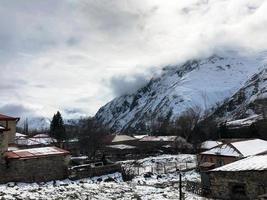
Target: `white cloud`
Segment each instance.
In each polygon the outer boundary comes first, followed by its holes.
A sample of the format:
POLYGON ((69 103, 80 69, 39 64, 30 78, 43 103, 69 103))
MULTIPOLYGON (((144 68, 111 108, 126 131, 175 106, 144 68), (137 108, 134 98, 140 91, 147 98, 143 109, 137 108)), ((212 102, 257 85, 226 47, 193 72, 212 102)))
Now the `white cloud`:
MULTIPOLYGON (((116 1, 104 0, 100 1, 86 0, 45 1, 37 0, 2 0, 0 7, 0 23, 1 27, 0 38, 1 47, 0 54, 1 71, 0 106, 9 103, 23 105, 30 105, 35 108, 36 114, 50 116, 57 110, 78 110, 92 116, 97 109, 118 94, 118 77, 130 77, 135 74, 145 74, 143 81, 151 77, 147 72, 151 67, 158 68, 166 65, 179 63, 189 58, 204 56, 230 49, 239 50, 243 52, 254 52, 267 50, 267 41, 265 37, 267 33, 267 2, 263 0, 179 0, 175 1, 149 0, 142 1, 138 0, 116 1), (106 85, 111 81, 117 80, 116 84, 110 84, 111 88, 106 85)), ((134 79, 123 78, 122 84, 130 83, 134 84, 134 79)), ((127 88, 132 91, 134 87, 127 87, 127 88)))

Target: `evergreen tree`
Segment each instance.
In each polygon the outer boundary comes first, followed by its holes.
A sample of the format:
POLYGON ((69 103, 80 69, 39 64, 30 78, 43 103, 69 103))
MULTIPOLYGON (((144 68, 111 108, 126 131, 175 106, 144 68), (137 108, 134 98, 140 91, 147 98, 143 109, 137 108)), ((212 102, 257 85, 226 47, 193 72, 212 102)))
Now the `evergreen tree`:
POLYGON ((24 122, 24 131, 23 129, 24 134, 28 135, 29 134, 28 123, 28 118, 26 118, 26 120, 24 122))
POLYGON ((55 114, 54 115, 50 125, 50 136, 58 140, 58 142, 61 142, 66 139, 66 132, 64 122, 60 112, 59 111, 55 114))

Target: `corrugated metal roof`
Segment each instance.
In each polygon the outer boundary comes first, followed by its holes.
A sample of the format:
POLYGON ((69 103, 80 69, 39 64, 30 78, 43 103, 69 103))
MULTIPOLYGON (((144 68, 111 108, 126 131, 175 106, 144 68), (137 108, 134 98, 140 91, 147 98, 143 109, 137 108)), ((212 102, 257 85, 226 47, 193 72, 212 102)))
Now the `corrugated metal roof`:
POLYGON ((214 141, 208 140, 206 141, 201 143, 201 149, 210 149, 215 147, 223 143, 219 141, 214 141))
POLYGON ((259 154, 263 152, 267 151, 267 141, 259 139, 253 139, 249 140, 233 142, 227 144, 223 144, 213 148, 207 151, 201 153, 201 154, 212 155, 230 156, 235 157, 245 157, 259 154))
POLYGON ((13 121, 18 120, 21 118, 7 116, 7 115, 0 114, 0 120, 8 120, 13 121))
POLYGON ((5 156, 9 159, 28 159, 40 157, 44 157, 56 155, 68 155, 69 153, 68 151, 55 147, 43 147, 41 148, 37 148, 18 150, 14 151, 6 152, 5 156))
POLYGON ((103 139, 104 143, 109 144, 119 142, 123 142, 128 141, 137 140, 136 138, 126 135, 106 135, 103 139))
POLYGON ((253 156, 237 161, 223 166, 215 169, 211 170, 211 172, 222 171, 262 171, 267 170, 267 155, 259 155, 257 156, 253 156))

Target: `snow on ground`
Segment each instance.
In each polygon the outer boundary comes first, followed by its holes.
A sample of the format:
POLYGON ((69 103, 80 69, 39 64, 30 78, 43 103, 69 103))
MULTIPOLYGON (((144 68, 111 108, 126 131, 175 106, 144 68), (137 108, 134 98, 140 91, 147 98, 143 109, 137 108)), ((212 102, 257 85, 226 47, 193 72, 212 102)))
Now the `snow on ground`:
MULTIPOLYGON (((132 181, 124 182, 120 173, 111 174, 99 177, 89 178, 75 181, 67 180, 44 183, 34 183, 30 184, 22 183, 11 183, 0 185, 0 199, 10 200, 17 199, 45 199, 49 200, 56 199, 62 199, 66 200, 75 199, 79 199, 83 200, 88 199, 99 199, 103 200, 118 199, 135 199, 150 200, 179 199, 179 173, 176 172, 164 174, 150 173, 150 175, 145 174, 135 177, 132 181)), ((152 159, 160 160, 163 162, 169 159, 177 159, 177 160, 194 157, 191 155, 185 155, 177 156, 163 155, 163 156, 147 158, 138 161, 140 161, 145 164, 152 163, 152 159)), ((186 172, 182 172, 183 180, 199 181, 199 174, 192 170, 186 172)), ((186 199, 192 200, 201 199, 205 199, 198 196, 184 191, 186 199)))
POLYGON ((133 172, 132 173, 136 175, 140 175, 149 172, 161 174, 174 172, 178 170, 191 169, 196 167, 196 157, 195 155, 187 154, 180 154, 178 155, 161 155, 152 157, 148 157, 143 159, 137 160, 138 161, 134 160, 123 161, 122 164, 124 168, 129 170, 133 172))

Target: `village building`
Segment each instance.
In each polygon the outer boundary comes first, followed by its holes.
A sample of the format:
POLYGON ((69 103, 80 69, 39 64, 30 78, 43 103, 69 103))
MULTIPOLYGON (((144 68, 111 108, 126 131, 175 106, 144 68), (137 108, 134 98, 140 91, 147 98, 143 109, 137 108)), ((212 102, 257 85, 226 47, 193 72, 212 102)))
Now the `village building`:
POLYGON ((128 135, 106 135, 105 137, 104 135, 103 142, 105 145, 109 145, 122 144, 131 145, 136 145, 138 141, 139 140, 135 138, 128 135))
POLYGON ((262 200, 267 193, 267 155, 256 155, 258 156, 253 156, 234 162, 207 172, 206 179, 202 179, 203 190, 210 194, 208 196, 215 199, 260 199, 262 196, 262 200))
POLYGON ((202 171, 210 170, 211 169, 222 166, 246 157, 259 154, 263 152, 267 151, 267 141, 259 139, 251 139, 249 140, 244 140, 224 143, 209 150, 201 153, 197 155, 199 169, 202 171))
POLYGON ((260 114, 255 114, 246 118, 229 121, 225 123, 225 127, 226 129, 224 134, 223 135, 224 138, 231 138, 234 134, 235 138, 250 138, 255 136, 255 134, 256 132, 258 136, 259 135, 258 128, 255 128, 258 126, 259 128, 259 126, 264 120, 263 116, 260 114))
POLYGON ((151 153, 161 152, 170 153, 184 152, 189 150, 192 149, 192 145, 188 143, 187 142, 184 138, 176 136, 145 136, 139 140, 138 146, 142 152, 151 153))
POLYGON ((55 180, 67 178, 68 174, 68 164, 70 157, 69 152, 59 148, 55 147, 43 147, 41 148, 26 149, 6 152, 5 157, 5 164, 1 164, 0 177, 0 183, 11 182, 9 181, 16 182, 39 182, 55 180))
POLYGON ((6 130, 4 131, 5 137, 5 141, 3 141, 5 146, 10 145, 8 144, 13 144, 15 139, 16 127, 17 123, 20 119, 21 118, 7 116, 7 115, 0 114, 0 126, 4 128, 6 130))
POLYGON ((108 158, 114 161, 118 160, 122 160, 126 158, 126 157, 130 157, 129 158, 139 153, 139 149, 137 147, 138 139, 127 135, 106 135, 103 139, 104 146, 103 147, 101 150, 103 155, 104 155, 108 158))
POLYGON ((68 151, 73 155, 75 156, 79 156, 81 154, 80 149, 80 143, 78 138, 71 138, 73 139, 69 139, 62 141, 62 148, 68 151))
MULTIPOLYGON (((16 123, 18 122, 19 118, 10 117, 5 115, 0 114, 0 179, 0 183, 3 183, 11 181, 21 181, 25 182, 42 181, 46 181, 67 178, 68 174, 68 164, 70 155, 68 151, 55 147, 29 148, 31 149, 17 149, 16 142, 24 140, 28 141, 26 135, 16 133, 16 123)), ((47 144, 47 137, 38 137, 31 138, 32 142, 41 143, 47 144)))
POLYGON ((128 159, 132 159, 136 157, 136 155, 139 155, 140 153, 139 149, 135 146, 122 144, 116 144, 114 145, 107 145, 105 148, 105 150, 104 155, 105 155, 113 161, 123 160, 128 159))
POLYGON ((29 137, 26 135, 20 133, 16 133, 15 139, 15 143, 17 146, 18 147, 22 149, 29 148, 41 147, 52 146, 56 144, 57 142, 57 140, 51 137, 47 134, 39 134, 32 136, 34 137, 29 137))
POLYGON ((215 147, 222 144, 222 142, 220 141, 216 141, 209 140, 202 142, 199 146, 199 152, 201 152, 206 151, 215 147))

